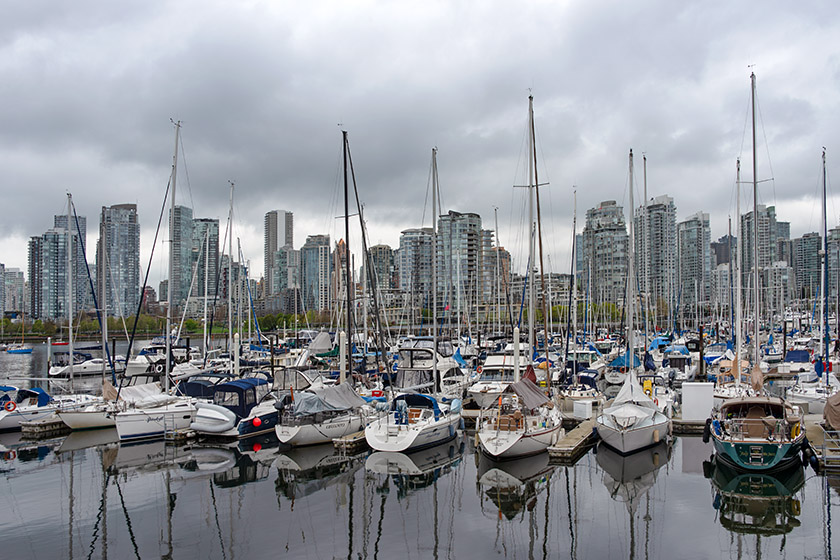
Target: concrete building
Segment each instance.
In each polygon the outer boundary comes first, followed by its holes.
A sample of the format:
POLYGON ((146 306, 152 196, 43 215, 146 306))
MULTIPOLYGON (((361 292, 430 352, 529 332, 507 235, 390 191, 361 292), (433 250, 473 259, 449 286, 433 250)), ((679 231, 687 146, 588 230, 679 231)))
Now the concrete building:
POLYGON ((24 272, 17 268, 5 268, 5 287, 4 292, 5 298, 4 309, 7 311, 24 311, 26 307, 25 290, 25 281, 24 272))
POLYGON ((413 308, 431 308, 432 269, 432 250, 433 228, 414 228, 401 231, 400 246, 396 256, 398 283, 400 291, 406 294, 413 308))
MULTIPOLYGON (((180 306, 187 298, 192 280, 193 264, 193 210, 188 207, 177 205, 174 208, 174 215, 170 210, 170 223, 172 243, 171 247, 173 262, 169 287, 172 291, 172 302, 175 307, 180 306)), ((162 296, 162 301, 169 301, 162 296)))
POLYGON ((481 217, 474 213, 463 213, 450 210, 447 214, 439 217, 436 250, 438 279, 437 283, 439 316, 447 311, 455 316, 459 317, 469 312, 470 306, 474 307, 479 295, 485 293, 484 283, 487 279, 483 264, 485 252, 492 248, 492 232, 484 233, 481 227, 481 217))

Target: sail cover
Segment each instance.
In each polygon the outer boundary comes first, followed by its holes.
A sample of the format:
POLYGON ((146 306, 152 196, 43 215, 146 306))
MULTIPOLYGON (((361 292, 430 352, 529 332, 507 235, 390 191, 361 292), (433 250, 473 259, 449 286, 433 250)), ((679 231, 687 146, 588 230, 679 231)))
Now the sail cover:
POLYGON ((517 395, 524 406, 529 409, 534 409, 549 401, 548 397, 528 378, 524 378, 517 382, 509 385, 506 391, 514 392, 517 395))
POLYGON ((294 414, 300 416, 314 414, 321 412, 349 410, 364 405, 365 401, 355 392, 349 384, 345 383, 297 393, 295 398, 294 414))
POLYGON ((836 392, 827 399, 824 410, 824 418, 826 422, 831 428, 831 429, 840 431, 840 391, 836 392))

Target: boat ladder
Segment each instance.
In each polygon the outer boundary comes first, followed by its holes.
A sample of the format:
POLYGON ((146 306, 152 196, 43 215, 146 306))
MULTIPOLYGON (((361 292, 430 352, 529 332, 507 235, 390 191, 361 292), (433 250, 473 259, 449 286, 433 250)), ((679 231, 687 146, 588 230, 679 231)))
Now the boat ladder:
POLYGON ((168 414, 164 413, 164 440, 174 440, 177 432, 175 424, 175 419, 174 414, 168 414))
POLYGON ((824 439, 822 449, 822 457, 824 466, 826 470, 836 470, 840 471, 840 431, 836 431, 824 430, 824 439))

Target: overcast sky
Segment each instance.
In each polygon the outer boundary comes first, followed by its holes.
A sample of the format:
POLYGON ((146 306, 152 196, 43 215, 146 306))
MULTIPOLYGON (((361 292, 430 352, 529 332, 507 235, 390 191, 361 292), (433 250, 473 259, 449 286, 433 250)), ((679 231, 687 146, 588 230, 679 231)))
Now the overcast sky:
MULTIPOLYGON (((101 205, 137 203, 142 226, 141 261, 145 269, 171 165, 174 135, 170 118, 182 121, 183 153, 175 202, 193 207, 197 216, 227 219, 230 180, 236 182, 234 230, 257 278, 263 269, 263 215, 270 209, 294 211, 296 249, 313 233, 343 237, 339 123, 347 130, 371 242, 397 246, 401 229, 431 224, 426 195, 432 146, 436 145, 444 210, 480 213, 486 229, 494 229, 493 210, 498 207, 500 239, 524 269, 525 191, 512 188, 527 181, 524 150, 528 94, 534 94, 540 165, 545 246, 552 271, 568 271, 574 189, 577 185, 578 231, 582 231, 585 210, 611 198, 628 207, 628 150, 635 152, 636 204, 642 203, 642 153, 648 156, 648 197, 668 194, 676 200, 678 221, 701 210, 710 213, 713 240, 724 234, 735 207, 735 160, 742 157, 742 180, 752 180, 749 104, 750 71, 755 70, 758 86, 760 203, 776 204, 778 219, 790 221, 792 237, 820 229, 821 148, 828 148, 829 228, 837 225, 840 208, 830 177, 840 163, 840 28, 836 3, 623 1, 325 2, 103 1, 48 2, 4 2, 0 28, 0 176, 3 210, 0 222, 0 263, 27 270, 26 241, 52 226, 53 215, 66 212, 66 192, 72 192, 78 212, 88 218, 88 257, 92 262, 101 205)), ((161 244, 151 269, 155 288, 165 267, 165 247, 161 244)), ((742 211, 751 207, 751 189, 744 188, 742 211)), ((353 225, 350 247, 358 247, 358 225, 353 225)))

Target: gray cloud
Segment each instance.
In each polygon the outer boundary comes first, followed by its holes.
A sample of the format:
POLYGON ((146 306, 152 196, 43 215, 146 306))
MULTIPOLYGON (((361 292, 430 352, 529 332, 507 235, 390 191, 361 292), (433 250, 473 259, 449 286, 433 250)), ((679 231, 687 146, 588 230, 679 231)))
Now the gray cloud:
POLYGON ((785 2, 766 2, 761 9, 724 2, 475 3, 294 3, 130 2, 89 1, 72 3, 30 2, 7 7, 0 30, 0 166, 6 212, 0 226, 0 262, 25 267, 25 249, 18 240, 44 231, 61 210, 68 189, 94 232, 100 205, 138 202, 146 255, 169 171, 173 139, 169 117, 182 120, 185 156, 176 201, 194 205, 197 216, 226 217, 229 180, 236 180, 237 231, 255 270, 261 270, 262 215, 271 208, 295 211, 298 245, 313 232, 342 236, 337 224, 341 124, 347 129, 372 241, 396 245, 400 229, 421 225, 431 147, 438 146, 443 199, 448 208, 481 213, 487 227, 493 227, 493 206, 498 206, 502 243, 521 252, 523 193, 511 188, 525 181, 523 147, 528 90, 535 94, 541 177, 546 179, 544 215, 554 269, 565 269, 570 245, 572 184, 578 187, 579 230, 586 209, 608 198, 627 204, 627 151, 632 147, 637 155, 637 203, 641 196, 641 153, 648 154, 648 195, 671 194, 682 218, 700 210, 711 212, 714 237, 725 234, 726 217, 734 213, 734 159, 744 157, 744 179, 751 174, 749 131, 745 127, 749 103, 749 64, 756 64, 762 121, 759 178, 776 178, 761 187, 761 201, 777 205, 780 219, 791 220, 793 236, 813 229, 814 188, 821 146, 837 146, 838 18, 831 2, 820 2, 803 11, 785 2))

